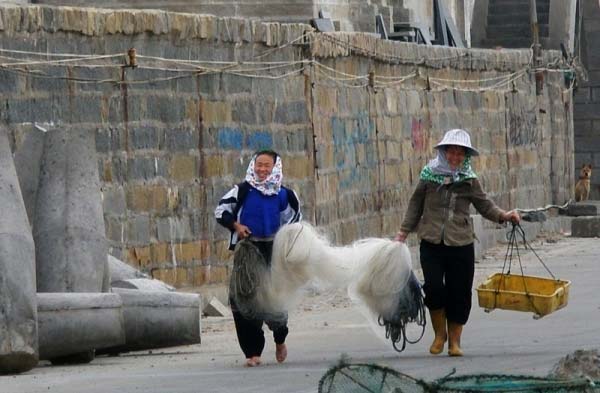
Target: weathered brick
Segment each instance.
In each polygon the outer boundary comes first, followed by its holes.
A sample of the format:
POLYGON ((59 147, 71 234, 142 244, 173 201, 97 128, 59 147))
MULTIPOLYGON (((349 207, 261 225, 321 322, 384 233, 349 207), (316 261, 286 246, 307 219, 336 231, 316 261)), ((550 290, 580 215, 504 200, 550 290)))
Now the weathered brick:
POLYGON ((130 127, 129 132, 129 149, 147 149, 154 150, 158 149, 163 138, 164 131, 156 126, 150 125, 140 125, 136 126, 130 127))
POLYGON ((151 260, 156 264, 162 264, 171 261, 172 259, 170 244, 166 242, 160 243, 152 243, 150 246, 150 250, 151 260))
POLYGON ((244 125, 252 125, 257 124, 257 102, 246 99, 238 99, 233 102, 232 111, 232 121, 240 123, 244 125))
POLYGON ((132 217, 128 217, 127 222, 127 230, 126 234, 128 242, 132 245, 137 246, 147 246, 150 242, 150 217, 146 215, 137 215, 132 217))
POLYGON ((105 214, 124 215, 126 211, 126 201, 124 189, 119 185, 111 187, 106 187, 102 189, 102 193, 103 209, 105 214))
POLYGON ((173 242, 177 243, 186 242, 192 240, 190 222, 189 216, 173 217, 169 217, 161 218, 157 218, 155 223, 157 232, 156 236, 159 242, 173 242))
POLYGON ((206 125, 217 124, 224 124, 232 122, 232 114, 231 105, 229 102, 217 101, 202 101, 200 104, 200 112, 202 116, 203 120, 206 125))
POLYGON ((129 210, 137 212, 164 211, 168 205, 168 188, 163 185, 133 185, 131 186, 126 186, 127 206, 129 210))
POLYGON ((172 129, 166 131, 165 135, 165 139, 164 146, 167 150, 172 151, 176 151, 197 150, 199 143, 199 135, 196 129, 187 127, 182 127, 178 128, 172 129))
POLYGON ((197 162, 197 157, 190 155, 186 155, 178 154, 173 156, 170 162, 169 167, 169 177, 175 181, 182 182, 188 182, 198 178, 199 174, 197 162))
POLYGON ((139 269, 143 269, 149 265, 152 262, 150 248, 151 247, 148 246, 144 247, 132 247, 128 249, 128 255, 127 262, 131 265, 139 269))
POLYGON ((127 176, 129 180, 149 180, 158 177, 168 178, 167 163, 163 157, 151 156, 139 156, 128 159, 127 164, 127 176))

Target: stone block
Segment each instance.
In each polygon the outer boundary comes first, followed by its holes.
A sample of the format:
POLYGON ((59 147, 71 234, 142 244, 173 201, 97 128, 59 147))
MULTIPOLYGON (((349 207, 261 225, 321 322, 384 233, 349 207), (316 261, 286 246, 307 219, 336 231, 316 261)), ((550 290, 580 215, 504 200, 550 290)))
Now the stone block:
POLYGON ((60 128, 51 130, 47 134, 40 175, 37 203, 35 211, 34 236, 36 252, 37 291, 42 292, 101 292, 105 274, 107 246, 95 145, 95 134, 89 130, 60 128))
POLYGON ((571 232, 571 236, 576 237, 590 238, 593 237, 600 237, 600 216, 584 216, 580 217, 577 217, 572 220, 571 232))
POLYGON ((38 307, 38 320, 40 359, 53 360, 57 358, 63 358, 67 356, 114 346, 121 345, 125 342, 125 335, 122 302, 118 294, 110 293, 37 293, 38 307))
POLYGON ((14 165, 7 133, 5 129, 0 126, 0 203, 4 210, 0 218, 0 375, 26 372, 38 363, 38 337, 36 302, 35 248, 27 215, 14 165))
POLYGON ((164 137, 164 130, 153 125, 137 125, 129 128, 129 148, 136 150, 144 149, 151 150, 158 150, 164 137))
POLYGON ((153 156, 134 156, 127 160, 127 176, 129 180, 151 180, 157 177, 168 178, 167 162, 163 157, 155 155, 153 156))
POLYGON ((168 196, 169 192, 168 186, 156 184, 158 185, 136 185, 126 186, 125 190, 126 194, 127 208, 132 211, 137 212, 145 212, 164 211, 167 209, 169 202, 168 196))
POLYGON ((195 241, 193 242, 173 244, 171 246, 174 251, 176 260, 179 262, 189 262, 198 261, 202 260, 203 254, 207 253, 202 251, 203 244, 199 241, 195 241))
POLYGON ((109 254, 107 257, 108 263, 109 264, 110 278, 111 283, 113 282, 139 278, 150 278, 147 274, 143 273, 132 266, 109 254))
POLYGON ((230 102, 216 101, 202 101, 200 104, 200 110, 204 123, 208 125, 220 125, 232 122, 232 111, 230 102))
POLYGON ((172 216, 174 217, 157 218, 155 223, 157 232, 157 238, 159 242, 164 242, 179 243, 188 241, 192 239, 191 232, 190 221, 189 216, 180 216, 182 217, 172 216))
POLYGON ((111 287, 114 289, 118 288, 123 289, 129 289, 142 291, 159 292, 171 292, 175 291, 175 288, 171 286, 166 284, 159 280, 146 278, 131 278, 129 279, 119 280, 111 282, 111 287))
POLYGON ((151 252, 149 246, 141 246, 137 247, 129 247, 127 257, 128 264, 137 267, 135 268, 143 269, 151 264, 151 252))
POLYGON ((205 316, 210 317, 221 317, 230 316, 231 312, 228 307, 227 307, 220 302, 216 297, 212 297, 208 304, 204 307, 202 311, 205 316))
POLYGON ((595 216, 600 215, 600 201, 585 201, 572 203, 567 207, 567 215, 575 217, 582 216, 595 216))
POLYGON ((155 292, 120 289, 116 289, 123 302, 123 314, 125 333, 125 344, 113 347, 105 351, 114 353, 174 346, 196 344, 200 343, 200 296, 196 294, 189 294, 170 292, 155 292))
POLYGON ((309 121, 308 112, 305 101, 296 101, 287 103, 284 102, 279 104, 276 108, 274 118, 275 123, 287 125, 307 123, 309 121))
POLYGON ((127 219, 127 231, 126 235, 128 240, 131 245, 137 245, 142 246, 146 245, 150 243, 150 217, 146 215, 135 215, 127 219))
POLYGON ((101 190, 102 194, 103 210, 104 214, 124 215, 126 213, 127 207, 126 203, 125 192, 122 186, 117 185, 110 187, 105 187, 101 190))
POLYGON ((179 182, 189 182, 194 180, 198 178, 199 176, 197 156, 187 155, 178 154, 173 156, 169 164, 169 175, 172 180, 179 182))
POLYGON ((175 152, 182 151, 197 150, 199 146, 199 134, 195 128, 190 128, 182 127, 180 128, 173 129, 165 131, 165 140, 164 145, 165 149, 175 152))
POLYGON ((238 99, 233 102, 232 109, 232 121, 237 122, 243 125, 253 125, 257 123, 257 106, 255 101, 244 99, 238 99))
POLYGON ((171 260, 172 259, 170 248, 170 244, 166 242, 161 243, 153 243, 150 245, 151 257, 152 262, 158 264, 162 264, 171 260))

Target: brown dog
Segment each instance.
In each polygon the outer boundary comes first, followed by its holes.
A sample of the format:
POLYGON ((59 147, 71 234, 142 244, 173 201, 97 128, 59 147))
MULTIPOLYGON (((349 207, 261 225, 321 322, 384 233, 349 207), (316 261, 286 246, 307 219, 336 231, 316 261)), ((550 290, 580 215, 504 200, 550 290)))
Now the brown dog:
POLYGON ((581 169, 579 179, 575 187, 575 199, 577 202, 586 200, 589 198, 591 178, 592 168, 592 164, 584 164, 581 169))

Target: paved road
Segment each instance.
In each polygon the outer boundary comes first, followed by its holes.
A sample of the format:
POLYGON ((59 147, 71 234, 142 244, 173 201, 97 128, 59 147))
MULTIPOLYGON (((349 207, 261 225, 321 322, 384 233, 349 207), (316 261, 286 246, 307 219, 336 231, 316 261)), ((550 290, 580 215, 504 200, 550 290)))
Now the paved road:
MULTIPOLYGON (((377 338, 357 308, 331 294, 309 297, 291 317, 288 361, 280 365, 274 361, 274 345, 269 341, 264 355, 265 365, 250 370, 242 366, 244 360, 238 348, 230 318, 203 319, 203 345, 123 355, 119 357, 101 357, 86 366, 54 367, 45 364, 23 375, 0 377, 0 392, 59 392, 63 393, 154 392, 316 392, 319 379, 345 353, 355 362, 374 362, 392 367, 412 376, 431 380, 445 375, 454 367, 458 374, 477 373, 501 373, 545 375, 559 359, 577 349, 600 349, 600 239, 561 238, 555 243, 538 243, 539 254, 557 277, 572 280, 569 306, 537 321, 530 314, 497 310, 489 314, 478 308, 475 297, 471 319, 464 332, 463 341, 464 357, 432 356, 426 353, 433 334, 428 331, 422 341, 398 355, 388 343, 377 338)), ((477 265, 477 281, 502 267, 503 248, 495 248, 483 262, 477 265)), ((527 274, 546 275, 542 266, 529 255, 523 260, 527 274)))

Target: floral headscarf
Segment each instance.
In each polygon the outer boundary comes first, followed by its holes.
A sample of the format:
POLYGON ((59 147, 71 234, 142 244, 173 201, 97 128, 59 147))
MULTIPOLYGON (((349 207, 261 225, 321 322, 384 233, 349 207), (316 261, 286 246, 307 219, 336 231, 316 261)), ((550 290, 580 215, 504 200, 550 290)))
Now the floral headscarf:
POLYGON ((445 184, 451 182, 459 182, 464 180, 478 178, 471 166, 471 155, 467 154, 462 166, 462 167, 453 170, 446 159, 444 149, 437 149, 438 153, 437 157, 429 161, 429 162, 423 169, 420 174, 420 179, 422 180, 431 181, 440 184, 445 184))
POLYGON ((282 163, 281 158, 277 156, 272 172, 265 180, 261 181, 258 178, 255 172, 255 164, 257 155, 254 155, 249 164, 246 173, 245 181, 258 190, 264 195, 277 195, 281 188, 283 178, 282 169, 282 163))

